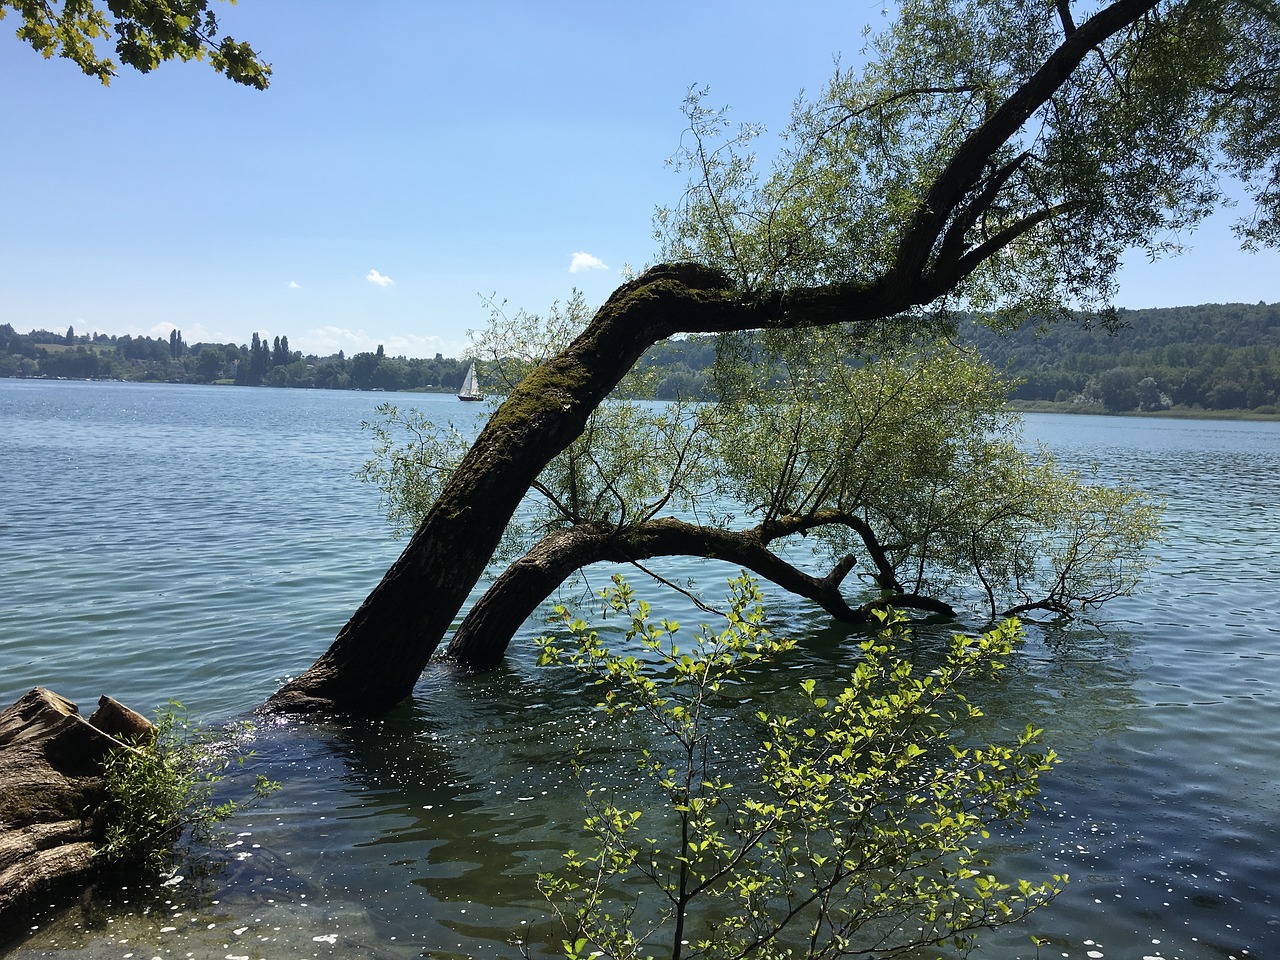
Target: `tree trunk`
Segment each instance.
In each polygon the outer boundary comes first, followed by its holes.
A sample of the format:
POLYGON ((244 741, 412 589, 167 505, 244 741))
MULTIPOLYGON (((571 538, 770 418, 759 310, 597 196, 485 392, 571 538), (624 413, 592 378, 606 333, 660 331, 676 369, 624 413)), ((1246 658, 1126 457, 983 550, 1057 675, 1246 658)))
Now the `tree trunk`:
POLYGON ((403 552, 318 661, 274 695, 267 707, 292 712, 325 711, 372 715, 383 712, 408 695, 487 564, 521 498, 543 468, 581 434, 589 416, 649 346, 678 332, 706 332, 874 320, 897 314, 918 303, 922 289, 893 282, 850 284, 755 296, 736 293, 722 273, 693 263, 658 266, 618 289, 598 311, 585 331, 564 351, 533 371, 494 413, 403 552))
POLYGON ((649 346, 678 332, 707 332, 871 320, 897 314, 918 301, 897 283, 847 284, 789 294, 745 295, 733 292, 722 273, 693 263, 658 266, 619 288, 599 310, 585 331, 562 353, 534 370, 493 414, 403 552, 318 661, 272 696, 268 708, 293 712, 325 711, 370 715, 383 712, 408 695, 487 564, 521 498, 542 469, 582 433, 588 417, 649 346))
POLYGON ((932 598, 895 593, 859 607, 850 607, 840 587, 855 563, 855 557, 843 557, 825 577, 815 577, 782 560, 767 547, 776 538, 830 524, 852 525, 849 517, 833 510, 804 517, 785 517, 754 528, 737 531, 696 525, 672 518, 657 519, 619 529, 596 524, 581 524, 551 533, 500 575, 467 615, 450 642, 448 656, 471 669, 488 669, 502 659, 513 635, 575 570, 594 562, 630 563, 665 556, 687 556, 719 559, 741 567, 801 597, 816 603, 837 621, 852 624, 870 623, 873 608, 895 605, 952 614, 951 607, 932 598))
POLYGON ((604 560, 611 529, 584 523, 566 529, 552 531, 502 573, 471 609, 452 637, 447 652, 450 658, 471 669, 490 669, 502 659, 514 634, 559 587, 580 567, 604 560))
POLYGON ((735 292, 721 272, 696 264, 666 264, 654 268, 615 291, 575 342, 520 382, 491 417, 405 549, 325 652, 306 672, 285 684, 266 705, 269 710, 378 715, 408 696, 486 566, 520 500, 544 467, 583 433, 587 419, 650 345, 677 333, 714 333, 734 330, 848 324, 872 325, 934 298, 938 293, 923 281, 907 283, 895 273, 866 284, 850 283, 757 295, 735 292))
POLYGON ((87 720, 78 713, 77 705, 43 688, 34 689, 0 713, 0 929, 35 896, 42 896, 58 885, 83 885, 98 865, 92 855, 106 828, 99 811, 105 796, 101 766, 108 753, 128 748, 124 740, 135 740, 152 729, 149 721, 107 697, 101 698, 99 709, 87 720))
POLYGON ((649 346, 673 334, 873 322, 900 315, 949 293, 983 263, 1052 216, 1065 214, 1071 207, 1060 203, 1023 218, 990 237, 972 238, 972 228, 999 196, 999 178, 983 183, 1009 143, 1100 43, 1144 15, 1158 0, 1116 0, 1069 33, 1031 76, 970 132, 943 163, 876 277, 815 287, 753 293, 733 290, 722 272, 695 264, 660 265, 616 290, 576 341, 517 386, 490 420, 402 554, 318 661, 276 693, 268 706, 282 710, 379 714, 408 695, 485 567, 522 495, 545 465, 581 434, 588 416, 649 346))
POLYGON ((837 620, 854 623, 866 620, 864 613, 849 607, 838 587, 852 564, 841 564, 831 576, 820 580, 789 565, 770 552, 757 530, 730 531, 698 526, 668 517, 616 530, 584 524, 550 534, 500 576, 475 605, 455 633, 448 648, 449 657, 472 669, 489 669, 502 659, 513 635, 573 572, 593 562, 635 562, 665 556, 687 556, 713 558, 736 564, 820 605, 837 620))
POLYGON ((586 329, 564 352, 533 371, 494 413, 403 552, 318 661, 302 675, 283 686, 268 705, 286 711, 332 710, 361 714, 382 713, 408 695, 483 570, 525 492, 544 467, 580 435, 590 414, 651 344, 693 323, 697 326, 743 313, 743 306, 726 295, 723 275, 693 266, 656 268, 613 294, 586 329))

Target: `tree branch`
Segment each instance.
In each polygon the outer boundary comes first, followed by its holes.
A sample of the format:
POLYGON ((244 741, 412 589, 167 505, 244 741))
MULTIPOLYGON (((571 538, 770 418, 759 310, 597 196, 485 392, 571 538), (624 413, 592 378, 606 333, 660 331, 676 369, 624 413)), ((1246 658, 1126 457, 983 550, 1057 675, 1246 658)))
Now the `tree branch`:
POLYGON ((1042 65, 979 126, 959 146, 925 195, 900 243, 893 270, 903 283, 926 273, 928 261, 946 224, 967 193, 979 182, 984 166, 1003 146, 1011 141, 1030 117, 1049 100, 1093 49, 1153 9, 1159 0, 1116 0, 1071 32, 1042 65))

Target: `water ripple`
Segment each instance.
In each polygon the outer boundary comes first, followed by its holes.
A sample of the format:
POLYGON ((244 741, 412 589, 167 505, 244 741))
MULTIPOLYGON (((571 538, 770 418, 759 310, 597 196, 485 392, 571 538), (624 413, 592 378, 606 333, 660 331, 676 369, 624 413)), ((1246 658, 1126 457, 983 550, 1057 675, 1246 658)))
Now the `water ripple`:
MULTIPOLYGON (((1026 958, 1029 933, 1048 941, 1042 957, 1260 958, 1280 955, 1280 748, 1275 711, 1280 679, 1280 520, 1272 509, 1280 467, 1280 429, 1276 425, 1032 416, 1027 427, 1066 463, 1106 479, 1129 477, 1169 498, 1169 538, 1143 595, 1116 603, 1090 622, 1035 624, 1001 682, 977 689, 989 716, 975 735, 999 736, 1034 720, 1065 761, 1045 782, 1046 814, 994 848, 1000 868, 1032 878, 1063 869, 1075 878, 1060 899, 1027 926, 988 938, 984 957, 1026 958)), ((37 683, 89 701, 106 692, 146 711, 174 696, 214 721, 248 711, 320 652, 399 552, 379 515, 376 495, 351 478, 371 447, 358 426, 382 397, 323 392, 0 381, 0 584, 0 693, 8 703, 37 683)), ((270 724, 258 731, 252 769, 284 782, 285 790, 232 822, 216 875, 150 891, 121 891, 92 908, 43 917, 13 958, 143 956, 520 956, 511 940, 525 938, 535 956, 559 953, 558 933, 546 923, 531 879, 580 838, 580 793, 568 760, 583 742, 606 775, 616 741, 602 741, 592 693, 570 677, 535 667, 528 640, 533 624, 498 672, 469 678, 431 664, 411 700, 370 726, 270 724)), ((802 676, 838 681, 856 662, 858 636, 797 603, 778 604, 778 630, 797 634, 801 646, 785 669, 759 670, 744 693, 784 704, 802 676)), ((730 571, 676 563, 672 576, 719 579, 730 571)), ((945 625, 921 636, 917 657, 936 656, 945 625)), ((669 601, 682 621, 704 618, 669 601)))

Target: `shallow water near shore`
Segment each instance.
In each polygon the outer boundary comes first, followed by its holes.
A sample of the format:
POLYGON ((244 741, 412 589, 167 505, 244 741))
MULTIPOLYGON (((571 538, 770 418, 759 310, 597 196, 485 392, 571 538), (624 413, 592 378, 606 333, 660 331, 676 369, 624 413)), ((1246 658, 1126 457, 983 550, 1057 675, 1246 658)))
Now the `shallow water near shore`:
MULTIPOLYGON (((1065 465, 1133 481, 1168 498, 1168 539, 1144 591, 1080 622, 1035 624, 1000 685, 982 691, 994 733, 1036 723, 1064 761, 1044 783, 1045 810, 1019 836, 999 840, 997 866, 1012 875, 1071 874, 1065 894, 1029 922, 984 938, 981 955, 993 957, 1262 958, 1280 955, 1280 589, 1280 424, 1029 415, 1026 435, 1047 444, 1065 465)), ((318 656, 403 547, 389 535, 375 493, 352 477, 373 446, 360 425, 381 401, 421 406, 467 426, 482 413, 446 397, 157 385, 0 380, 0 696, 6 704, 39 684, 90 707, 104 693, 148 713, 174 698, 212 725, 244 715, 318 656)), ((0 931, 10 957, 519 957, 522 940, 534 956, 559 954, 559 934, 548 921, 533 880, 580 839, 581 793, 566 763, 575 744, 594 735, 589 692, 573 677, 534 666, 533 623, 494 674, 460 677, 443 664, 429 666, 412 698, 378 723, 355 726, 267 721, 256 730, 252 763, 224 786, 242 799, 257 772, 283 783, 283 790, 233 817, 198 869, 154 889, 119 890, 32 918, 30 930, 0 931)), ((857 638, 792 600, 774 604, 775 630, 798 637, 799 650, 756 691, 783 689, 807 676, 837 682, 855 661, 857 638)), ((734 571, 685 562, 667 572, 713 585, 734 571)), ((693 624, 700 618, 671 600, 676 617, 693 624)))

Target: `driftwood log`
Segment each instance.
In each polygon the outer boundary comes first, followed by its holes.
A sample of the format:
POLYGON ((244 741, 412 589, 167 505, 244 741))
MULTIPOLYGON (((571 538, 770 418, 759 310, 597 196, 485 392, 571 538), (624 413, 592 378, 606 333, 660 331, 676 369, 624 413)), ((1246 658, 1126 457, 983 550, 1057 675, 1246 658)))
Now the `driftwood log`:
POLYGON ((102 773, 104 757, 148 735, 152 728, 147 719, 108 697, 101 697, 98 709, 87 719, 80 715, 76 704, 48 690, 37 687, 0 713, 0 930, 7 926, 6 920, 29 905, 33 896, 86 884, 97 867, 92 854, 106 827, 102 813, 105 792, 102 773))

